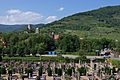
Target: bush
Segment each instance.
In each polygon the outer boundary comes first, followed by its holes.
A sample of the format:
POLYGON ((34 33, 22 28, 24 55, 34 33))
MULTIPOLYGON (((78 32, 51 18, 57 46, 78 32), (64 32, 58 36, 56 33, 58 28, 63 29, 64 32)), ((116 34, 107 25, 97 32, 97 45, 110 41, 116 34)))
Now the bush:
POLYGON ((2 60, 2 56, 0 56, 0 63, 2 60))
POLYGON ((55 68, 55 74, 57 74, 58 68, 55 68))
POLYGON ((57 69, 57 72, 58 76, 62 76, 62 69, 57 69))
POLYGON ((73 69, 69 68, 66 70, 66 74, 70 76, 72 76, 72 70, 73 69))
POLYGON ((93 60, 93 62, 103 62, 101 63, 105 62, 105 61, 104 57, 103 59, 99 59, 95 58, 97 59, 93 60))
POLYGON ((75 68, 73 67, 71 68, 74 73, 75 73, 75 68))
POLYGON ((52 71, 50 67, 49 67, 47 71, 48 72, 48 76, 52 76, 52 71))
POLYGON ((82 68, 78 68, 78 72, 80 73, 80 76, 85 76, 87 71, 88 70, 84 67, 80 67, 82 68))
POLYGON ((39 76, 42 76, 43 71, 43 67, 41 66, 39 69, 39 76))
POLYGON ((32 68, 28 68, 27 70, 27 74, 29 78, 29 73, 31 78, 33 74, 33 69, 32 68))
POLYGON ((109 67, 105 67, 105 73, 106 73, 110 75, 111 73, 111 69, 109 67))
POLYGON ((0 73, 2 74, 6 74, 6 69, 4 67, 0 67, 0 73))
POLYGON ((66 56, 65 61, 66 63, 70 63, 70 61, 71 59, 67 57, 66 56))
POLYGON ((12 68, 8 69, 8 74, 11 75, 12 75, 13 70, 11 69, 12 68))
POLYGON ((78 57, 74 60, 77 62, 79 62, 79 59, 82 63, 86 63, 84 62, 89 63, 90 63, 90 60, 85 57, 87 56, 82 56, 78 57))

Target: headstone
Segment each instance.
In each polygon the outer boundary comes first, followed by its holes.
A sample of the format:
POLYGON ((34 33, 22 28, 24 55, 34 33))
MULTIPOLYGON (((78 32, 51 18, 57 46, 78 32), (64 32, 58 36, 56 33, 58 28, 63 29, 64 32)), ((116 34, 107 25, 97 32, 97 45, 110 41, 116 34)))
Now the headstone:
POLYGON ((27 78, 31 78, 31 74, 29 72, 29 77, 27 78))
POLYGON ((65 80, 65 72, 63 70, 63 80, 65 80))

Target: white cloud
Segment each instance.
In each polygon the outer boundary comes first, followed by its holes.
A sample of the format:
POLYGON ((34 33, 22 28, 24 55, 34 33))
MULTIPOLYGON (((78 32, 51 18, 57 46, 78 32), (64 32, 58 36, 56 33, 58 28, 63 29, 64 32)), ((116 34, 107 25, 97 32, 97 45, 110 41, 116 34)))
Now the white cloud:
POLYGON ((58 20, 57 16, 48 16, 45 20, 46 23, 48 23, 52 22, 56 20, 58 20))
POLYGON ((64 9, 64 7, 62 7, 57 10, 59 11, 63 11, 64 9))
POLYGON ((8 10, 6 15, 4 16, 0 16, 0 24, 10 24, 8 25, 15 24, 31 24, 29 23, 33 24, 31 23, 35 24, 33 23, 38 23, 42 22, 43 18, 44 17, 40 14, 35 12, 29 11, 24 11, 12 9, 10 10, 8 10))
POLYGON ((10 14, 14 14, 21 13, 21 11, 16 9, 10 9, 12 10, 8 10, 7 13, 10 14))
POLYGON ((10 9, 12 10, 7 10, 6 13, 6 15, 2 16, 0 16, 0 24, 14 25, 15 24, 33 24, 44 23, 48 23, 52 22, 56 20, 58 20, 57 16, 47 16, 49 17, 45 16, 44 16, 39 13, 38 13, 31 11, 24 11, 16 9, 10 9))

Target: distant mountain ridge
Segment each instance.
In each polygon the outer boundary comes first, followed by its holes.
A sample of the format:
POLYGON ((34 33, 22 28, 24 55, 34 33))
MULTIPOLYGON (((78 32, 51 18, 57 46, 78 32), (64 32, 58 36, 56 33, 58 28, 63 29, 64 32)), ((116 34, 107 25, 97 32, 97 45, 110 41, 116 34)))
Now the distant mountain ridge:
POLYGON ((25 25, 4 25, 0 24, 0 32, 11 32, 20 30, 25 28, 25 25))
MULTIPOLYGON (((24 25, 6 25, 0 24, 0 32, 12 32, 21 31, 27 29, 27 25, 26 24, 24 25)), ((39 24, 39 26, 36 25, 32 25, 33 28, 40 27, 41 27, 45 24, 39 24)))

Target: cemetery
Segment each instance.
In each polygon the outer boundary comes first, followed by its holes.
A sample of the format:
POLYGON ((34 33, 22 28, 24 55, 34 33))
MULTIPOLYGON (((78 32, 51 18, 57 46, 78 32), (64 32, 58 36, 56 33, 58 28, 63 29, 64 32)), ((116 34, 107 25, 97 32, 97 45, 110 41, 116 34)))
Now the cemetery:
MULTIPOLYGON (((46 57, 41 58, 41 60, 31 60, 31 61, 27 59, 22 60, 15 58, 10 60, 3 58, 3 59, 0 64, 1 65, 0 70, 0 78, 3 80, 119 80, 120 78, 120 69, 119 65, 115 65, 117 64, 115 63, 112 64, 111 59, 86 59, 86 58, 84 55, 83 57, 79 57, 75 59, 66 58, 56 57, 46 57), (54 60, 51 59, 53 58, 54 60), (59 60, 56 59, 58 58, 59 60), (44 60, 42 59, 44 58, 44 60)), ((119 60, 118 63, 120 63, 119 60)), ((115 62, 117 61, 112 61, 115 62)))

